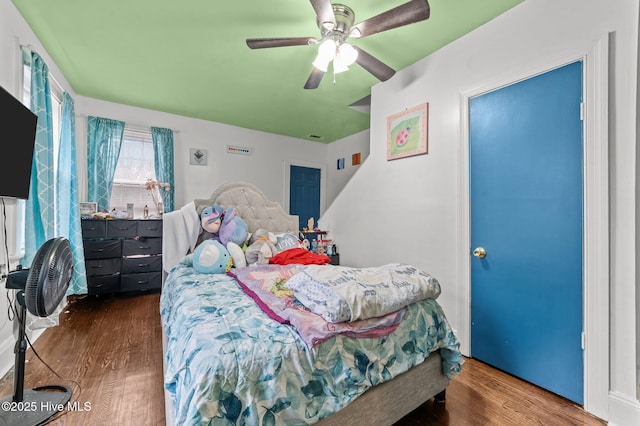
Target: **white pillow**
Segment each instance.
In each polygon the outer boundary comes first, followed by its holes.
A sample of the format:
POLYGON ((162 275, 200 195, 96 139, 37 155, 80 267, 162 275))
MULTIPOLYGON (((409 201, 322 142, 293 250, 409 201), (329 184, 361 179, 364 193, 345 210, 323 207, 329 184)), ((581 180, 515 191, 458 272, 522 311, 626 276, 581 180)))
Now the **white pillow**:
POLYGON ((238 268, 245 267, 247 266, 245 254, 240 246, 230 241, 227 245, 227 249, 232 258, 233 262, 233 267, 238 268))

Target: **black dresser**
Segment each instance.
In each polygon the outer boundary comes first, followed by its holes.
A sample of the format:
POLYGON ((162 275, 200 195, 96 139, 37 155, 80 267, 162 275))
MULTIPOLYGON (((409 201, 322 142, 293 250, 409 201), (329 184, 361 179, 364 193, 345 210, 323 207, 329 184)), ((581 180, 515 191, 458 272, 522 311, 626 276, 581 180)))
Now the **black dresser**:
POLYGON ((152 290, 161 288, 162 254, 162 219, 120 220, 82 219, 82 230, 88 289, 88 294, 97 294, 152 290))

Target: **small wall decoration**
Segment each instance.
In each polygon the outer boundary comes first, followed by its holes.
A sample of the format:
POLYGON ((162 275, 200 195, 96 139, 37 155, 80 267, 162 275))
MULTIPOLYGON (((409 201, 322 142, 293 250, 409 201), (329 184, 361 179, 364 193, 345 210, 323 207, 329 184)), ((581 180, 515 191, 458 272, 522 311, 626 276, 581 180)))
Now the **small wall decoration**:
POLYGON ((208 157, 207 150, 203 149, 195 148, 190 148, 190 165, 207 165, 207 161, 208 157))
POLYGON ((352 154, 352 166, 360 165, 361 163, 361 153, 360 152, 352 154))
POLYGON ((428 103, 425 103, 389 116, 387 120, 387 160, 390 160, 428 153, 428 103))
POLYGON ((344 169, 345 165, 345 161, 344 157, 337 159, 337 169, 339 170, 344 169))
POLYGON ((251 155, 252 153, 252 148, 248 147, 227 145, 226 149, 227 153, 238 154, 247 155, 251 155))

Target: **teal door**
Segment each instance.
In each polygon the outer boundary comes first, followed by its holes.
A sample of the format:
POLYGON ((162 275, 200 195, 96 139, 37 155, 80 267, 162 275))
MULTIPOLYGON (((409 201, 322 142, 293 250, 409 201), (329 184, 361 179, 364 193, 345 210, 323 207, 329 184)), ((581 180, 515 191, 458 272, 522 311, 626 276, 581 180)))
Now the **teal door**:
POLYGON ((313 217, 316 225, 320 214, 320 169, 297 166, 290 166, 290 205, 289 212, 290 214, 299 216, 299 231, 307 227, 307 223, 309 218, 313 217))
POLYGON ((582 62, 576 62, 474 98, 469 101, 470 134, 469 143, 470 167, 471 245, 471 356, 578 403, 583 404, 582 295, 583 193, 583 130, 581 116, 582 86, 582 62))

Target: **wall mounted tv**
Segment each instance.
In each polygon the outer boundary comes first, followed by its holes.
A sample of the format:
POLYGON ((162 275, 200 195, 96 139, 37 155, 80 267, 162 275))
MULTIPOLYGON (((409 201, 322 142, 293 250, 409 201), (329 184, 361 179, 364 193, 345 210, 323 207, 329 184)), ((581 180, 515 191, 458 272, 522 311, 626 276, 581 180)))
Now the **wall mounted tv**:
POLYGON ((0 136, 6 157, 3 165, 0 166, 0 197, 10 197, 24 199, 29 198, 29 191, 37 122, 37 116, 12 95, 0 86, 0 136))

